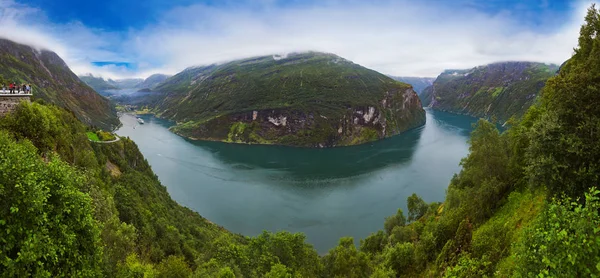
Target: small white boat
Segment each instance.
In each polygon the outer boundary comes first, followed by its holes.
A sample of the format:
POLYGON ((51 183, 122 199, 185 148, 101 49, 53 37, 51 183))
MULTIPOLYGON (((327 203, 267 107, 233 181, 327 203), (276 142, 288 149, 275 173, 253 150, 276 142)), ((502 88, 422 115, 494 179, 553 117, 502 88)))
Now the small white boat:
POLYGON ((140 124, 144 124, 144 123, 143 119, 139 118, 137 118, 138 123, 140 124))

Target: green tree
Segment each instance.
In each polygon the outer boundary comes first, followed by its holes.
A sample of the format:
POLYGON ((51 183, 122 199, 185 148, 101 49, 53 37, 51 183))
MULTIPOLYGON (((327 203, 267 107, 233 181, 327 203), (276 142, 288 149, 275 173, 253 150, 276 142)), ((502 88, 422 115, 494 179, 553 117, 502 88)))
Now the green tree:
POLYGON ((417 195, 418 194, 413 193, 412 195, 407 198, 408 214, 408 221, 413 221, 417 220, 426 214, 429 207, 430 206, 417 195))
POLYGON ((188 277, 193 273, 185 261, 183 257, 170 256, 163 260, 157 267, 158 277, 171 278, 186 278, 188 277))
POLYGON ((338 246, 330 250, 327 255, 323 258, 325 270, 324 273, 326 277, 345 277, 349 278, 368 277, 370 272, 369 262, 366 254, 358 251, 355 246, 352 237, 345 237, 340 239, 338 246))
POLYGON ((386 250, 384 255, 385 257, 385 263, 390 269, 394 270, 397 275, 402 275, 410 273, 414 270, 415 253, 415 249, 413 243, 399 243, 387 249, 386 250))
POLYGON ((262 276, 271 269, 272 265, 281 264, 287 267, 292 274, 298 273, 306 277, 312 277, 317 276, 321 272, 322 266, 318 254, 311 245, 305 244, 305 235, 298 233, 281 232, 273 233, 264 232, 251 240, 248 246, 248 257, 253 259, 250 262, 252 269, 262 276))
POLYGON ((405 226, 406 224, 406 219, 401 209, 398 209, 397 213, 394 215, 386 218, 384 224, 384 228, 387 234, 390 235, 395 227, 401 226, 405 226))
POLYGON ((149 263, 145 263, 139 260, 137 254, 130 254, 126 259, 124 263, 119 263, 118 268, 117 277, 130 278, 141 278, 139 277, 148 278, 152 278, 157 277, 158 274, 156 270, 153 265, 149 263))
POLYGON ((4 131, 0 131, 0 195, 3 199, 0 203, 0 274, 10 277, 24 277, 28 276, 45 277, 56 277, 63 276, 82 277, 101 276, 102 248, 100 241, 98 224, 93 218, 93 210, 90 197, 77 189, 86 181, 82 175, 56 157, 51 155, 48 164, 41 160, 37 154, 36 148, 28 141, 17 143, 4 131))
POLYGON ((600 179, 600 143, 600 105, 600 42, 600 13, 593 4, 588 10, 584 23, 580 30, 579 45, 572 58, 563 65, 559 74, 548 81, 542 93, 541 104, 544 109, 544 113, 534 125, 532 129, 531 142, 527 152, 528 162, 527 174, 533 185, 546 186, 552 196, 559 196, 564 193, 576 199, 581 198, 589 186, 599 185, 600 179))
POLYGON ((383 250, 386 245, 388 241, 386 234, 382 231, 380 230, 370 235, 364 239, 360 239, 360 250, 363 252, 371 254, 375 254, 379 253, 383 250))
POLYGON ((265 278, 292 278, 292 276, 286 266, 281 264, 276 264, 272 266, 270 271, 264 275, 265 278))

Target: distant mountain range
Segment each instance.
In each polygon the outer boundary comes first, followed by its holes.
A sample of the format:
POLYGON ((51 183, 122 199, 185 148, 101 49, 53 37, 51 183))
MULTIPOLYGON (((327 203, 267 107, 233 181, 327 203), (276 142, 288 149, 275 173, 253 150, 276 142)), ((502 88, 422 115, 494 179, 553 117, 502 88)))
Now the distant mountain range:
POLYGON ((101 127, 110 130, 116 127, 120 124, 114 108, 108 100, 98 94, 76 76, 56 53, 46 50, 38 50, 26 45, 19 44, 5 39, 0 39, 0 76, 9 81, 19 83, 30 83, 33 89, 34 99, 41 99, 72 111, 78 119, 87 124, 101 127))
POLYGON ((558 69, 558 65, 549 65, 541 63, 527 62, 500 62, 464 70, 446 70, 436 78, 432 86, 427 87, 421 95, 422 105, 449 112, 463 114, 479 117, 495 118, 499 121, 505 121, 513 116, 520 117, 534 103, 547 79, 555 75, 558 69))
POLYGON ((146 104, 159 116, 177 121, 178 125, 172 128, 174 132, 190 138, 243 143, 276 144, 312 147, 327 147, 359 144, 391 136, 424 124, 425 114, 418 97, 410 85, 396 81, 384 75, 351 62, 333 54, 313 52, 285 56, 265 56, 233 61, 225 64, 189 68, 160 84, 152 90, 158 93, 147 97, 146 104))
POLYGON ((416 91, 418 95, 421 95, 422 91, 427 87, 432 85, 436 78, 432 77, 408 77, 388 76, 395 80, 406 83, 412 85, 414 90, 416 91))
POLYGON ((158 74, 153 74, 141 82, 135 85, 135 88, 142 89, 152 89, 158 85, 159 84, 167 80, 172 75, 158 74))
POLYGON ((116 79, 116 80, 93 76, 92 74, 84 75, 78 77, 91 87, 98 92, 109 90, 136 89, 151 89, 160 83, 164 81, 171 76, 162 74, 154 74, 145 79, 138 78, 124 79, 116 79))

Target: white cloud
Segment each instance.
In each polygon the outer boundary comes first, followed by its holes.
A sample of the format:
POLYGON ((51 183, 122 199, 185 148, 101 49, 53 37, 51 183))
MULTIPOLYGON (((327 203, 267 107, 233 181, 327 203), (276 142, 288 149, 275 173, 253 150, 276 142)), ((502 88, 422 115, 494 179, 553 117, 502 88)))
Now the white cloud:
MULTIPOLYGON (((240 58, 308 50, 331 52, 362 65, 387 74, 411 76, 435 76, 447 68, 468 68, 496 61, 519 60, 560 63, 569 58, 576 44, 579 29, 590 1, 580 1, 570 20, 551 32, 536 33, 522 26, 507 12, 501 12, 492 17, 470 8, 448 10, 435 5, 416 4, 412 1, 380 1, 376 5, 354 1, 323 1, 318 5, 306 5, 283 8, 268 0, 262 1, 259 9, 239 9, 233 4, 220 8, 198 5, 176 8, 163 14, 160 22, 153 23, 141 30, 130 30, 124 33, 112 33, 88 28, 76 22, 64 25, 40 24, 25 24, 14 11, 5 12, 14 2, 0 0, 0 36, 7 35, 12 38, 17 34, 23 42, 44 46, 58 52, 77 74, 90 73, 106 77, 142 77, 158 72, 173 74, 189 66, 219 62, 240 58), (138 62, 138 71, 115 67, 94 67, 90 61, 111 60, 138 62), (64 37, 66 31, 70 36, 64 37)), ((43 14, 41 11, 27 7, 28 13, 43 14)))

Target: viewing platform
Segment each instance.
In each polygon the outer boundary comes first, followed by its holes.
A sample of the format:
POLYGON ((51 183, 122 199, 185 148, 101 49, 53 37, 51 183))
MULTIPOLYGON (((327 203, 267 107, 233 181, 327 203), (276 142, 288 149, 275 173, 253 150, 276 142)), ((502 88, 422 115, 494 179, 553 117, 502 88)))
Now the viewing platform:
POLYGON ((32 92, 31 91, 27 92, 20 90, 22 91, 17 91, 15 90, 12 94, 9 89, 5 90, 0 89, 0 96, 4 97, 5 96, 32 96, 32 92))
POLYGON ((20 102, 23 101, 30 102, 30 97, 32 96, 32 92, 19 91, 15 91, 12 93, 8 90, 0 90, 0 117, 5 115, 14 111, 20 102))

